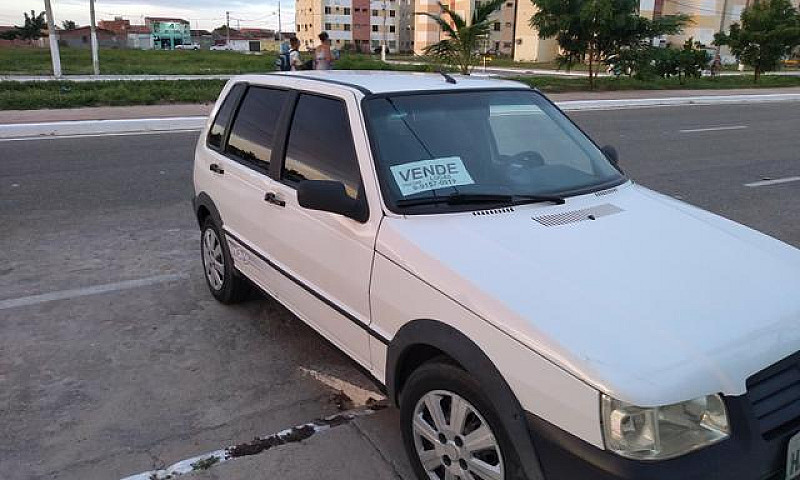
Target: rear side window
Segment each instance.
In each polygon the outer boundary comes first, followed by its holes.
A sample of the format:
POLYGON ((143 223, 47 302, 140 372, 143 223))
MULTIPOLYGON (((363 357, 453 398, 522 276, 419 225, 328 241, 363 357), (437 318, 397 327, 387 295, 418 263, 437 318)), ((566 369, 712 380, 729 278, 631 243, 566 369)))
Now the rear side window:
POLYGON ((208 142, 209 146, 219 149, 221 147, 224 136, 225 130, 231 117, 242 92, 245 88, 245 84, 236 84, 230 91, 220 108, 208 136, 208 142))
POLYGON ((304 94, 299 97, 288 139, 284 169, 282 176, 284 182, 292 186, 304 180, 329 180, 338 181, 344 184, 347 192, 352 198, 356 198, 360 183, 360 174, 345 104, 339 100, 304 94))
POLYGON ((251 86, 245 94, 233 123, 225 151, 238 160, 263 173, 268 173, 276 126, 280 118, 282 110, 289 94, 285 91, 251 86))

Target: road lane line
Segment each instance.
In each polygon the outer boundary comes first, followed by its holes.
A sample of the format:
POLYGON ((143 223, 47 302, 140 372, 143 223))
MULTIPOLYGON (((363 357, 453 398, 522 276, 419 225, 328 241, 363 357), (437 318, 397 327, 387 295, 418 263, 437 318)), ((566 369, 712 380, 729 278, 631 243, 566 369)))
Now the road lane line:
POLYGON ((720 131, 737 130, 746 129, 749 127, 745 125, 738 125, 734 126, 719 126, 702 128, 692 129, 682 129, 678 131, 681 133, 709 132, 716 131, 720 131))
POLYGON ((776 179, 765 180, 744 184, 744 186, 749 187, 755 187, 768 186, 796 182, 800 181, 800 176, 791 176, 793 177, 788 177, 776 179))
POLYGON ((138 279, 112 283, 76 289, 65 290, 42 294, 9 299, 4 300, 0 300, 0 310, 29 306, 54 301, 72 299, 87 296, 119 291, 126 290, 181 280, 189 278, 189 274, 167 274, 138 279))

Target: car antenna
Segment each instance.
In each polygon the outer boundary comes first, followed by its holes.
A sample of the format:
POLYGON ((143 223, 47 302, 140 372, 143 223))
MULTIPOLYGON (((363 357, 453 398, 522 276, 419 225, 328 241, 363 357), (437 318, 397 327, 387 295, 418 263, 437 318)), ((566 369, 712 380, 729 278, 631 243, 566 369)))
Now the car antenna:
POLYGON ((437 72, 440 74, 444 77, 446 82, 452 84, 456 84, 457 82, 456 80, 442 69, 441 69, 437 72))

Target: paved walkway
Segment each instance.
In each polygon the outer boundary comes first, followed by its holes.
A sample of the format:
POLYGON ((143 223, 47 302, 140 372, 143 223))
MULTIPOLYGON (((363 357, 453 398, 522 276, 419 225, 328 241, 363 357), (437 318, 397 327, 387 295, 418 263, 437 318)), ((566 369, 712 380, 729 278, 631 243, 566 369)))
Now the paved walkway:
MULTIPOLYGON (((33 110, 17 111, 13 110, 5 111, 0 116, 0 124, 20 124, 67 121, 137 119, 207 116, 214 105, 209 104, 182 104, 114 107, 93 107, 73 109, 33 110)), ((577 92, 553 94, 547 96, 557 102, 603 100, 678 98, 704 96, 761 95, 790 94, 800 94, 800 86, 791 88, 771 89, 694 90, 667 90, 588 92, 577 92)))

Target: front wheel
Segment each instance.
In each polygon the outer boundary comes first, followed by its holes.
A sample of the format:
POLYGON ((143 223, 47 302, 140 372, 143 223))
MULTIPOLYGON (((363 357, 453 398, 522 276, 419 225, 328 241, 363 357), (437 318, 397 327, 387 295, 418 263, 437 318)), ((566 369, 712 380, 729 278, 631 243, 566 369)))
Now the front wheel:
POLYGON ((463 370, 452 364, 436 362, 424 365, 412 373, 402 391, 400 401, 402 434, 406 451, 417 475, 422 480, 499 480, 524 479, 516 452, 502 426, 490 401, 473 378, 463 370))

